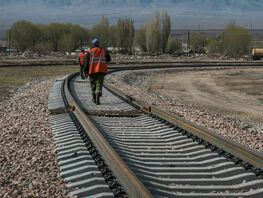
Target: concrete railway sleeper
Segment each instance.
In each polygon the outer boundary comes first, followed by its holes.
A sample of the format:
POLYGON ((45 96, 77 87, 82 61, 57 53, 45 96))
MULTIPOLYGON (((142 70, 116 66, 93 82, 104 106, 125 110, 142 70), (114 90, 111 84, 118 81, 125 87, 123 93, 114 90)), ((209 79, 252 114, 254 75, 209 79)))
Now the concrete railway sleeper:
MULTIPOLYGON (((68 183, 69 195, 76 195, 81 198, 91 196, 98 197, 252 197, 259 198, 263 197, 263 156, 242 146, 225 139, 215 134, 178 117, 162 111, 142 101, 138 101, 122 92, 109 83, 105 83, 106 89, 104 93, 105 102, 96 110, 106 112, 105 117, 89 109, 96 109, 92 104, 87 82, 80 83, 79 76, 75 74, 64 78, 66 83, 56 82, 61 84, 62 92, 58 93, 64 100, 64 113, 53 115, 55 139, 57 146, 59 163, 62 175, 68 183), (123 112, 118 116, 118 111, 123 112), (135 112, 132 116, 129 112, 135 112)), ((52 105, 51 112, 58 113, 57 109, 61 109, 61 105, 52 105)), ((57 104, 59 103, 51 99, 51 103, 57 104)), ((56 92, 54 87, 52 95, 56 92)))

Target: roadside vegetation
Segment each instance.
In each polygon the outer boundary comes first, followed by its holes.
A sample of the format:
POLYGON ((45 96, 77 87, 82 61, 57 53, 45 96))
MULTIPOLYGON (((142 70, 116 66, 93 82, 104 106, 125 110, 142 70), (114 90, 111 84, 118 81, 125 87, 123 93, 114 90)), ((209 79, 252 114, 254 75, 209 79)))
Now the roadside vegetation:
POLYGON ((49 66, 39 67, 33 66, 35 67, 22 66, 24 67, 6 67, 0 68, 0 92, 1 90, 0 101, 1 101, 9 96, 12 92, 12 90, 14 90, 19 87, 25 84, 32 82, 36 80, 49 78, 66 75, 66 74, 73 73, 78 71, 78 67, 74 66, 49 66))

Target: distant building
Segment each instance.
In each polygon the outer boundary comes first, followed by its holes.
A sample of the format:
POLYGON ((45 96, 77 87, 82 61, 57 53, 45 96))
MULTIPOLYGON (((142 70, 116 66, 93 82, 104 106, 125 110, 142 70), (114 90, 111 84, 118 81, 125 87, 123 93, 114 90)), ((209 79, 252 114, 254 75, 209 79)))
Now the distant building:
POLYGON ((182 52, 187 53, 189 52, 188 45, 188 44, 183 42, 182 45, 182 52))
POLYGON ((0 41, 0 47, 7 47, 7 42, 5 41, 0 41))

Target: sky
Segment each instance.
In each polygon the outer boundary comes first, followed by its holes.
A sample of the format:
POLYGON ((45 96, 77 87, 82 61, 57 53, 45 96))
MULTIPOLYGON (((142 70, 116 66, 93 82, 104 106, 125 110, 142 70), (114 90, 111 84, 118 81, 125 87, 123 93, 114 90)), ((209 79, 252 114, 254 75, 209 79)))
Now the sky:
POLYGON ((234 22, 238 25, 244 26, 250 28, 263 28, 263 0, 0 0, 0 27, 11 25, 18 20, 25 20, 37 23, 48 24, 52 22, 70 23, 77 24, 90 28, 94 25, 99 23, 102 15, 109 19, 110 24, 115 25, 118 19, 128 17, 133 19, 136 27, 144 25, 148 20, 154 16, 156 8, 162 9, 166 9, 171 18, 173 29, 191 29, 224 28, 229 22, 234 22))

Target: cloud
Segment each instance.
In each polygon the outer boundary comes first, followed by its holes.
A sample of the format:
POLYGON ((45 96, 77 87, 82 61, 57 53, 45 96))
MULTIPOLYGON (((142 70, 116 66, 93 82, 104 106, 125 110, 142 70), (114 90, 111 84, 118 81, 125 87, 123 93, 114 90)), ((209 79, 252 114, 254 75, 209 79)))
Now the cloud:
POLYGON ((172 19, 175 19, 175 24, 180 27, 191 25, 195 25, 202 22, 204 27, 207 24, 214 24, 215 27, 218 24, 224 24, 232 20, 235 20, 241 24, 248 23, 255 23, 260 27, 262 24, 259 19, 263 17, 263 15, 261 11, 263 7, 263 0, 207 0, 8 0, 10 1, 0 0, 0 6, 1 18, 0 25, 9 25, 18 20, 22 20, 22 19, 38 23, 62 22, 77 23, 86 26, 90 26, 98 23, 102 14, 109 18, 110 23, 115 24, 119 17, 130 17, 134 19, 135 23, 140 24, 146 23, 149 18, 153 16, 156 8, 166 8, 172 19))

